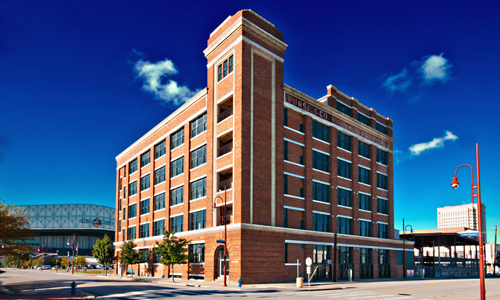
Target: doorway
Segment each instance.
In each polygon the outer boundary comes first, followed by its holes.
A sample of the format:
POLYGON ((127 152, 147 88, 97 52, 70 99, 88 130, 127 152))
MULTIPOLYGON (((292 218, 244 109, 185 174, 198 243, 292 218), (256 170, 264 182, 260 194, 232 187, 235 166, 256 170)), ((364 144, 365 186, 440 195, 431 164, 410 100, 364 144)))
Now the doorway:
MULTIPOLYGON (((215 252, 215 260, 214 258, 215 266, 215 271, 216 279, 223 278, 224 274, 224 246, 220 245, 222 246, 218 246, 215 252)), ((226 275, 228 278, 229 274, 229 252, 227 252, 226 259, 226 275)))

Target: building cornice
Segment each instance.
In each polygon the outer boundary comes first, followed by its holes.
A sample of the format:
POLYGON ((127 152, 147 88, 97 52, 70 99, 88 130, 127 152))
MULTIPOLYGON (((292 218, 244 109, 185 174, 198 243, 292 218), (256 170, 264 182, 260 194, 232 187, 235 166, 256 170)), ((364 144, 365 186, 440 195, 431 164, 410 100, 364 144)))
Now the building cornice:
POLYGON ((381 133, 373 128, 359 121, 340 112, 335 109, 324 103, 320 102, 314 98, 303 93, 283 83, 284 88, 284 92, 289 94, 313 106, 320 108, 325 111, 333 115, 337 118, 341 120, 355 125, 369 133, 393 145, 396 139, 381 133))
POLYGON ((243 30, 265 42, 282 53, 284 53, 288 45, 284 43, 284 42, 273 36, 261 28, 244 17, 240 17, 214 41, 203 51, 206 57, 208 58, 219 49, 224 45, 224 43, 240 31, 243 30))

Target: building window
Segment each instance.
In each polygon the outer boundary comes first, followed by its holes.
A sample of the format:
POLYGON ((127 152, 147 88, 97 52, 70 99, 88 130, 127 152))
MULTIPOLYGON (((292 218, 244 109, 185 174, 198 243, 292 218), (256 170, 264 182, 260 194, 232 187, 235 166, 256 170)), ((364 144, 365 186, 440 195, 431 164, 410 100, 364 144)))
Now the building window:
POLYGON ((150 188, 150 175, 148 174, 142 177, 141 178, 141 191, 142 191, 146 190, 150 188))
POLYGON ((137 216, 137 204, 133 203, 135 204, 129 205, 129 209, 128 218, 133 218, 137 216))
POLYGON ((379 173, 377 173, 377 187, 381 189, 387 190, 388 189, 387 182, 387 176, 383 174, 379 173))
POLYGON ((377 225, 377 229, 378 237, 381 238, 388 238, 388 226, 389 225, 385 224, 378 223, 377 225))
POLYGON ((129 197, 133 196, 133 195, 137 194, 137 181, 135 181, 129 184, 129 197))
POLYGON ((359 209, 364 210, 371 211, 371 196, 364 194, 358 193, 358 197, 359 209))
POLYGON ((191 169, 195 168, 201 165, 206 163, 206 145, 203 146, 191 152, 191 169))
POLYGON ((184 127, 183 127, 171 135, 171 150, 172 150, 184 144, 184 127))
POLYGON ((284 194, 288 194, 288 176, 286 175, 282 176, 284 177, 284 194))
POLYGON ((337 147, 344 149, 348 151, 351 151, 351 136, 345 134, 341 132, 337 131, 337 147))
POLYGON ((230 57, 218 66, 218 81, 222 80, 222 79, 233 72, 233 55, 230 56, 230 57))
POLYGON ((136 228, 135 226, 133 227, 129 227, 128 230, 128 238, 132 240, 135 239, 136 239, 136 228))
POLYGON ((357 117, 358 121, 359 121, 364 124, 368 126, 372 125, 370 123, 371 119, 368 117, 358 112, 357 117))
POLYGON ((132 174, 137 171, 137 159, 135 159, 129 163, 129 173, 132 174))
POLYGON ((377 149, 377 162, 384 165, 387 165, 387 152, 383 151, 384 150, 377 149))
POLYGON ((173 177, 183 174, 184 168, 184 158, 183 156, 171 162, 171 177, 173 177))
POLYGON ((147 224, 141 224, 140 227, 140 238, 144 238, 149 237, 149 223, 145 223, 147 224))
POLYGON ((288 142, 286 141, 284 141, 284 160, 288 160, 288 142))
POLYGON ((338 252, 339 264, 352 264, 352 248, 350 247, 345 247, 342 246, 338 247, 338 252))
POLYGON ((163 235, 164 231, 165 224, 165 220, 163 219, 164 220, 159 220, 154 222, 153 227, 154 232, 154 236, 158 236, 163 235))
POLYGON ((313 200, 321 201, 323 202, 330 203, 329 194, 330 187, 331 186, 320 183, 313 181, 313 200))
POLYGON ((166 151, 166 141, 164 140, 156 145, 155 146, 155 159, 157 159, 164 155, 165 155, 166 151))
POLYGON ((372 250, 367 248, 360 248, 360 264, 372 264, 372 250))
POLYGON ((300 149, 300 154, 299 163, 302 165, 304 165, 304 147, 301 146, 300 149))
POLYGON ((192 263, 204 263, 205 253, 205 244, 203 243, 199 244, 190 244, 189 247, 189 253, 191 256, 189 262, 192 263))
POLYGON ((171 217, 170 220, 170 231, 176 233, 182 232, 183 230, 183 215, 179 215, 181 216, 171 217))
POLYGON ((155 171, 155 185, 156 185, 165 181, 165 166, 164 166, 160 168, 156 170, 155 171))
POLYGON ((206 228, 206 210, 203 210, 191 213, 190 214, 190 230, 194 230, 206 228))
POLYGON ((325 214, 313 213, 313 231, 329 232, 330 230, 330 216, 325 214))
POLYGON ((377 122, 376 123, 376 130, 384 134, 387 134, 387 127, 377 122))
POLYGON ((343 160, 337 159, 337 174, 338 176, 350 179, 352 179, 351 168, 351 163, 343 160))
POLYGON ((339 101, 337 101, 336 106, 337 110, 349 116, 351 116, 351 108, 348 106, 344 104, 339 101))
POLYGON ((366 143, 359 141, 358 142, 358 155, 359 155, 368 159, 372 158, 371 157, 370 145, 366 143))
POLYGON ((125 233, 125 229, 122 229, 122 239, 125 240, 126 238, 125 233))
POLYGON ((165 208, 165 193, 162 193, 155 196, 154 197, 154 209, 155 211, 160 210, 165 208))
POLYGON ((352 234, 352 219, 348 218, 341 217, 337 217, 338 223, 338 233, 343 234, 352 234))
POLYGON ((337 204, 342 206, 351 207, 352 207, 352 191, 341 188, 338 188, 337 191, 337 204))
POLYGON ((386 214, 388 214, 388 201, 384 199, 378 198, 377 199, 377 213, 386 214))
POLYGON ((207 127, 207 113, 205 113, 199 117, 191 122, 191 138, 192 138, 206 131, 207 127))
POLYGON ((127 167, 125 164, 124 169, 124 177, 128 176, 127 175, 127 167))
POLYGON ((170 195, 170 204, 171 206, 181 204, 183 203, 184 191, 184 186, 181 186, 171 190, 170 195))
POLYGON ((300 119, 299 130, 300 132, 304 133, 304 116, 302 115, 300 115, 300 119))
POLYGON ((371 175, 371 170, 358 166, 358 181, 365 184, 370 185, 371 175))
POLYGON ((300 229, 305 229, 304 215, 304 211, 300 211, 300 229))
POLYGON ((379 278, 390 278, 389 250, 379 249, 378 253, 379 263, 379 278))
POLYGON ((206 196, 206 177, 192 182, 191 181, 190 192, 190 200, 192 200, 204 197, 206 196))
POLYGON ((314 245, 313 252, 313 263, 318 264, 326 264, 327 262, 330 258, 331 257, 330 252, 330 246, 322 245, 314 245))
POLYGON ((148 151, 142 154, 141 157, 141 168, 149 164, 150 162, 150 150, 148 150, 148 151))
POLYGON ((122 210, 122 200, 120 197, 119 202, 118 208, 120 212, 121 208, 122 210))
POLYGON ((366 221, 360 220, 359 223, 359 235, 362 236, 370 237, 371 235, 371 223, 370 221, 366 221))
POLYGON ((329 172, 330 169, 329 168, 330 159, 329 155, 326 155, 319 152, 313 150, 313 169, 320 170, 320 171, 329 172))
POLYGON ((140 203, 140 207, 141 215, 148 214, 150 211, 150 198, 143 200, 140 203))
POLYGON ((284 126, 288 126, 288 110, 285 106, 284 109, 284 126))
POLYGON ((126 208, 123 208, 123 220, 126 220, 126 208))
POLYGON ((328 126, 313 120, 313 137, 314 137, 328 143, 330 142, 329 133, 329 128, 328 126))
POLYGON ((283 225, 286 229, 288 226, 288 209, 286 208, 284 208, 284 225, 283 225))
POLYGON ((304 179, 300 179, 300 192, 299 196, 303 198, 304 198, 304 179))

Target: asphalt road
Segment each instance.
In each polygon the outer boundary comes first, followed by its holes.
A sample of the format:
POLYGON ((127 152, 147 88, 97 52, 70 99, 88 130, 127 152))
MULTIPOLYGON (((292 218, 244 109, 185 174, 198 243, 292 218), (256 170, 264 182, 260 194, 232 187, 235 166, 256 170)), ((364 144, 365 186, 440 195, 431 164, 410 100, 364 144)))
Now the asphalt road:
MULTIPOLYGON (((232 298, 263 299, 267 298, 278 299, 339 299, 344 300, 353 299, 385 299, 394 300, 417 299, 421 300, 430 299, 479 299, 479 279, 449 279, 427 280, 364 282, 332 284, 317 286, 313 286, 314 290, 308 291, 307 289, 297 290, 293 284, 256 285, 244 286, 240 289, 234 287, 225 289, 219 284, 201 283, 202 287, 181 285, 172 285, 166 280, 160 283, 155 283, 128 281, 85 275, 56 274, 52 271, 24 271, 7 269, 7 273, 0 275, 0 287, 11 292, 28 293, 36 292, 42 293, 67 292, 70 284, 73 280, 78 284, 77 289, 93 298, 110 300, 117 299, 123 300, 134 299, 144 300, 149 299, 180 298, 205 297, 203 299, 225 299, 232 298)), ((487 299, 500 299, 500 278, 486 278, 487 299)), ((0 300, 3 296, 0 292, 0 300)))

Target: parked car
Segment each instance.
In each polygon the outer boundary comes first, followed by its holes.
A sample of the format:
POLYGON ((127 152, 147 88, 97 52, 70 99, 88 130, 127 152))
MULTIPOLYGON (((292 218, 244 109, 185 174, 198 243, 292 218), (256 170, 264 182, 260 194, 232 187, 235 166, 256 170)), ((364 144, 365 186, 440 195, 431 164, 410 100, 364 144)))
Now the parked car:
POLYGON ((51 267, 48 265, 41 265, 43 266, 39 266, 38 265, 37 270, 50 270, 51 267))
POLYGON ((55 270, 57 269, 57 266, 54 266, 50 269, 55 270))

